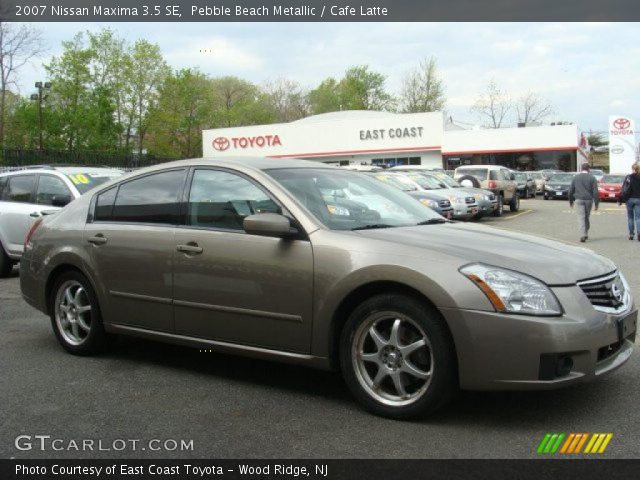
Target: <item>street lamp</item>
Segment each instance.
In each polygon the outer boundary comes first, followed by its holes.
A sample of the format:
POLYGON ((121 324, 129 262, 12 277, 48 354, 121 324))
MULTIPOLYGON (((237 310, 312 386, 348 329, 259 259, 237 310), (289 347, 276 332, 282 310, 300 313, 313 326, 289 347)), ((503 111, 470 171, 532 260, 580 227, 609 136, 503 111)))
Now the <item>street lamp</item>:
POLYGON ((52 85, 51 82, 40 82, 35 82, 35 86, 38 90, 38 93, 35 93, 30 96, 30 99, 38 102, 39 133, 39 148, 41 152, 43 149, 43 114, 42 109, 44 101, 48 98, 48 94, 46 94, 46 90, 50 89, 52 85))

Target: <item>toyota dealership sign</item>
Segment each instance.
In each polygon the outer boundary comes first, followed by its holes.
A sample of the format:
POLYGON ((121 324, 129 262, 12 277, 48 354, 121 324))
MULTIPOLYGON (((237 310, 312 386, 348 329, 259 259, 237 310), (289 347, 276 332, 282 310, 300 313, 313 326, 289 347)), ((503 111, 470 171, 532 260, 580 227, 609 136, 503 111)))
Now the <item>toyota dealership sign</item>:
POLYGON ((609 143, 610 165, 610 172, 615 173, 626 173, 630 171, 631 166, 636 160, 635 135, 635 125, 634 120, 626 116, 616 115, 609 116, 609 143))

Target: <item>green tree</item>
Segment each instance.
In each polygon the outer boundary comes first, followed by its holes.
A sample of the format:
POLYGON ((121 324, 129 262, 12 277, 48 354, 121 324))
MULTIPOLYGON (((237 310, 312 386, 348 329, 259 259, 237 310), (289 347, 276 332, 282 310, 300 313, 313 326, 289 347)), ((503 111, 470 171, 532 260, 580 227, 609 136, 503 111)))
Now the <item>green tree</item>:
POLYGON ((125 79, 124 84, 127 86, 125 112, 127 119, 127 125, 125 145, 128 146, 133 128, 135 128, 137 141, 138 155, 142 154, 144 140, 148 125, 148 113, 154 109, 158 96, 158 92, 165 80, 171 72, 165 61, 157 44, 152 44, 145 40, 137 40, 131 49, 129 56, 124 65, 125 79))
POLYGON ((310 111, 309 99, 308 95, 297 82, 287 79, 281 78, 271 82, 267 83, 263 89, 268 107, 272 110, 275 122, 289 122, 306 117, 310 111))
POLYGON ((274 121, 274 113, 269 109, 266 97, 257 86, 249 82, 233 76, 213 78, 210 82, 214 98, 213 127, 227 127, 247 125, 268 124, 274 121))
POLYGON ((320 114, 340 110, 342 109, 339 86, 338 82, 333 78, 327 78, 320 83, 320 85, 309 93, 309 101, 313 114, 320 114))
POLYGON ((157 104, 149 115, 149 123, 147 144, 149 151, 157 155, 168 157, 189 158, 200 156, 202 151, 202 130, 209 127, 214 114, 214 96, 210 81, 206 76, 197 70, 189 69, 184 69, 168 76, 159 91, 157 104))
POLYGON ((420 63, 419 67, 407 74, 403 80, 403 84, 401 96, 401 108, 404 113, 433 112, 444 110, 446 98, 444 92, 443 82, 439 77, 437 71, 437 64, 434 57, 430 57, 428 60, 424 60, 420 63))

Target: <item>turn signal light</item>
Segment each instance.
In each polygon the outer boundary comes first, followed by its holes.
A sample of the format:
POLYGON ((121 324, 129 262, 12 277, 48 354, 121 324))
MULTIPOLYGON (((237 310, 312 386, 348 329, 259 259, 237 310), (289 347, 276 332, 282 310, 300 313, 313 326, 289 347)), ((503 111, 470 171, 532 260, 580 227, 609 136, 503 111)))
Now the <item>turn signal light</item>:
POLYGON ((40 219, 36 220, 29 230, 25 238, 24 245, 24 246, 25 251, 30 243, 30 242, 33 235, 41 224, 43 219, 39 218, 40 219))

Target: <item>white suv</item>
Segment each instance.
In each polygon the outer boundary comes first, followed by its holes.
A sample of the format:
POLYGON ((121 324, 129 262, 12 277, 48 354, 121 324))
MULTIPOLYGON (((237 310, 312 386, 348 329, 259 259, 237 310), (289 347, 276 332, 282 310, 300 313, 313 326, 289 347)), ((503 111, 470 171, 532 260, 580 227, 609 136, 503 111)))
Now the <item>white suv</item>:
POLYGON ((53 213, 94 187, 115 177, 121 176, 124 172, 118 169, 75 166, 71 167, 31 167, 27 169, 14 169, 0 174, 0 278, 11 273, 13 265, 19 261, 23 251, 23 244, 25 237, 33 223, 42 216, 53 213))

